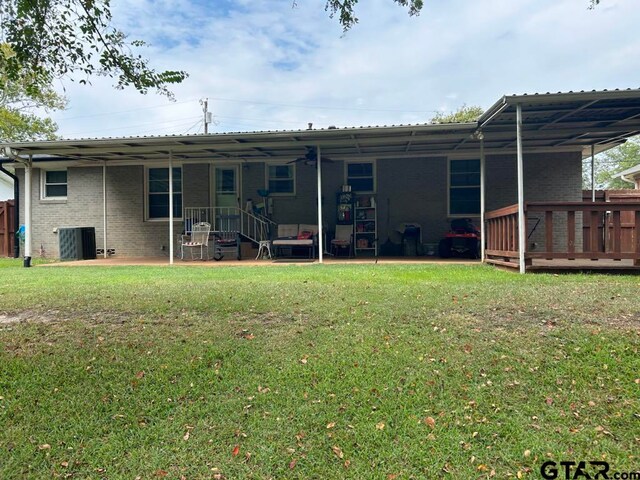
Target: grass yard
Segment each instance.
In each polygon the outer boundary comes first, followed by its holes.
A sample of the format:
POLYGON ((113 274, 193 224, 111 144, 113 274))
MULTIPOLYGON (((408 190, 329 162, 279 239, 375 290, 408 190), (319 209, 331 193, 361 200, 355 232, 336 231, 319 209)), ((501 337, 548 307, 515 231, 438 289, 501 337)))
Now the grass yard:
POLYGON ((365 265, 194 268, 190 267, 19 268, 17 261, 0 261, 0 327, 0 478, 188 479, 349 478, 410 479, 540 478, 540 465, 547 460, 606 460, 613 471, 630 472, 640 470, 640 276, 520 275, 483 266, 365 265))

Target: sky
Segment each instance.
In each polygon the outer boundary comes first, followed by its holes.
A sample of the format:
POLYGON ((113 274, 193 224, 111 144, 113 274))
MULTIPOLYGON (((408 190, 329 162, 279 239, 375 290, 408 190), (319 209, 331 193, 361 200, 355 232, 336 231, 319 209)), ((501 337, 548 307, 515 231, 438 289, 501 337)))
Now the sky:
POLYGON ((94 77, 88 86, 63 78, 55 85, 68 99, 68 109, 51 113, 63 138, 80 138, 192 134, 204 132, 201 100, 207 98, 213 119, 208 132, 226 132, 306 129, 309 122, 316 128, 425 123, 437 112, 452 112, 464 105, 477 105, 487 109, 504 95, 528 93, 640 87, 640 11, 637 0, 603 0, 597 9, 588 10, 589 0, 425 0, 421 15, 413 17, 391 0, 361 0, 355 11, 360 22, 344 35, 337 19, 330 19, 321 0, 264 0, 121 0, 112 4, 115 25, 135 39, 142 39, 150 45, 141 51, 155 69, 186 70, 190 78, 173 88, 175 102, 151 92, 143 96, 133 89, 114 90, 114 80, 94 77))

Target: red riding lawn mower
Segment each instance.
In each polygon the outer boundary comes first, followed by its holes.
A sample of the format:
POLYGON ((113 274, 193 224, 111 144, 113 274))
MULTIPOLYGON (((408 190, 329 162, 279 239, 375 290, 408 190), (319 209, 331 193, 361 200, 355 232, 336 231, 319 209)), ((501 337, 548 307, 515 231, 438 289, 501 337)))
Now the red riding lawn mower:
POLYGON ((475 259, 480 258, 481 237, 478 228, 472 223, 470 219, 456 219, 451 222, 451 230, 445 234, 444 238, 440 240, 438 252, 441 258, 449 258, 453 256, 466 257, 475 259))

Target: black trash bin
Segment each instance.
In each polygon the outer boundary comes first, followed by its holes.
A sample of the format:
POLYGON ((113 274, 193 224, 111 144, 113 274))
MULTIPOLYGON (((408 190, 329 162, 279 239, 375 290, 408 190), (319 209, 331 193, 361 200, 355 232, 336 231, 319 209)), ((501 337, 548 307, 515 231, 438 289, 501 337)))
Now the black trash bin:
POLYGON ((403 255, 407 257, 414 257, 421 254, 421 227, 416 224, 405 224, 402 236, 402 241, 403 255))

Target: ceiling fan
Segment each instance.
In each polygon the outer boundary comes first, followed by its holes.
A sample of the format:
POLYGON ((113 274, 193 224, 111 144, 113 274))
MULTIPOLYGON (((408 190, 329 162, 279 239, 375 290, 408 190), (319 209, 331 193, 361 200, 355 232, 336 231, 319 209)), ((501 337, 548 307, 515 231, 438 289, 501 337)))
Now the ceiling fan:
MULTIPOLYGON (((306 165, 313 165, 317 166, 317 148, 312 146, 307 146, 305 155, 291 161, 287 162, 288 164, 297 163, 302 163, 306 165)), ((323 162, 331 163, 334 161, 329 158, 322 155, 321 160, 323 162)))

